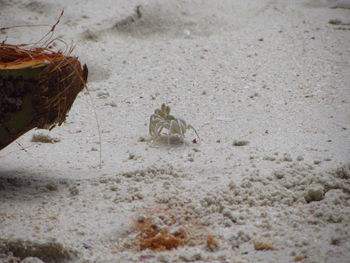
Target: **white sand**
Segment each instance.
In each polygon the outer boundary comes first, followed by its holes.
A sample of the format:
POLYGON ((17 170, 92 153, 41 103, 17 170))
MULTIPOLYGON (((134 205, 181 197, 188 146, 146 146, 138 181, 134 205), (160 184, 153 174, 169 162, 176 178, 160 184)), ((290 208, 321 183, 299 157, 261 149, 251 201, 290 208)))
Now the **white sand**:
MULTIPOLYGON (((89 96, 86 91, 78 97, 64 125, 51 131, 49 135, 60 140, 52 144, 31 142, 34 133, 49 133, 45 131, 31 131, 0 152, 0 261, 8 262, 13 258, 8 251, 10 242, 18 239, 47 244, 52 240, 77 253, 72 262, 294 262, 350 262, 350 50, 349 1, 225 0, 210 1, 112 0, 40 0, 36 1, 2 0, 0 4, 0 27, 28 24, 54 24, 63 7, 65 13, 54 35, 76 45, 73 54, 89 67, 89 96), (150 115, 163 103, 170 105, 173 114, 183 118, 196 128, 202 140, 200 144, 192 144, 195 134, 188 130, 184 144, 153 143, 148 141, 140 141, 140 137, 148 139, 148 122, 150 115), (159 253, 148 250, 140 251, 137 242, 140 234, 134 229, 134 221, 141 216, 153 218, 158 227, 168 227, 171 231, 182 226, 192 243, 171 251, 159 253), (97 112, 101 134, 103 167, 99 170, 99 138, 94 111, 97 112), (219 246, 216 251, 209 251, 205 244, 208 233, 213 235, 219 246), (277 250, 258 251, 254 249, 254 242, 266 242, 277 250), (244 146, 233 146, 234 140, 250 142, 244 146), (340 20, 344 25, 328 24, 331 19, 340 20), (135 12, 136 5, 141 5, 141 19, 135 12), (119 22, 119 28, 112 27, 119 22)), ((36 42, 49 28, 17 28, 0 35, 0 42, 7 38, 7 43, 21 43, 36 42)), ((63 261, 58 252, 51 252, 57 263, 63 261)), ((41 262, 27 258, 24 262, 41 262)), ((28 252, 21 258, 34 256, 28 252)))

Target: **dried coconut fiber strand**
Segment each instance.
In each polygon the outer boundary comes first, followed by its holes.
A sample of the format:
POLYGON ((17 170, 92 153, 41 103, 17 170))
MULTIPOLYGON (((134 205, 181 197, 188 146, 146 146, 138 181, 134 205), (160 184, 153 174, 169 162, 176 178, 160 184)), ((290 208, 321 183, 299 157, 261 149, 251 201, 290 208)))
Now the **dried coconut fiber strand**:
POLYGON ((62 52, 55 52, 48 48, 43 48, 29 47, 26 45, 15 45, 0 43, 0 150, 8 145, 19 137, 33 128, 50 129, 63 123, 78 93, 86 86, 88 71, 86 64, 82 67, 77 58, 64 55, 62 52))

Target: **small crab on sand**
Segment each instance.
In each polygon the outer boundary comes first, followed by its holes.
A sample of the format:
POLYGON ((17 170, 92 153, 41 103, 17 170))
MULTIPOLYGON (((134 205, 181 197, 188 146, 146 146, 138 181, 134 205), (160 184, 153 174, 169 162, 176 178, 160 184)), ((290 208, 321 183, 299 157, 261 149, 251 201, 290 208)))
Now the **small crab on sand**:
POLYGON ((199 140, 200 140, 199 136, 197 132, 194 127, 188 124, 181 118, 176 118, 172 115, 170 115, 170 107, 162 104, 160 109, 156 109, 150 118, 149 129, 149 134, 153 140, 159 140, 161 137, 161 133, 163 129, 167 129, 168 144, 170 144, 170 137, 174 135, 178 135, 182 140, 184 139, 186 130, 190 129, 194 131, 199 140))

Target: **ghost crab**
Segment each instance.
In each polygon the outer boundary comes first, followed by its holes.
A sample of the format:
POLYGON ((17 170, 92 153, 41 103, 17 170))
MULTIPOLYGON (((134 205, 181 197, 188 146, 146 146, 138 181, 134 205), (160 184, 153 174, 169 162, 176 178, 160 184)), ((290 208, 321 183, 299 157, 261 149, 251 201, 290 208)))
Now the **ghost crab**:
POLYGON ((199 135, 192 125, 187 124, 182 118, 177 118, 170 114, 170 107, 163 103, 160 109, 156 109, 150 118, 149 129, 149 134, 153 140, 159 140, 161 137, 161 133, 164 128, 168 130, 167 134, 168 144, 170 144, 170 136, 177 135, 183 140, 185 136, 185 132, 188 130, 193 130, 200 141, 199 135))

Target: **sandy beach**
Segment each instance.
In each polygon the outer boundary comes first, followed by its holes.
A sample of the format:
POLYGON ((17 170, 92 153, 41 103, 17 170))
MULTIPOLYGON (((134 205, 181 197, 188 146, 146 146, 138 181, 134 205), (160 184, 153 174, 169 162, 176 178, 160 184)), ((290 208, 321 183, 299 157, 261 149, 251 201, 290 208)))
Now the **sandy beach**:
MULTIPOLYGON (((65 12, 52 37, 61 39, 54 48, 63 50, 75 45, 72 55, 88 66, 89 74, 87 89, 80 93, 63 125, 52 130, 32 130, 0 152, 0 262, 12 263, 69 262, 198 262, 237 263, 261 262, 350 263, 350 1, 314 0, 262 0, 256 1, 234 0, 148 0, 60 0, 0 0, 0 27, 23 25, 55 24, 63 8, 65 12), (163 135, 159 140, 152 140, 149 131, 150 116, 164 103, 170 107, 172 116, 183 119, 198 132, 199 139, 191 128, 185 131, 185 137, 163 135)), ((12 44, 35 43, 51 29, 47 27, 21 27, 0 31, 0 40, 12 44)))

